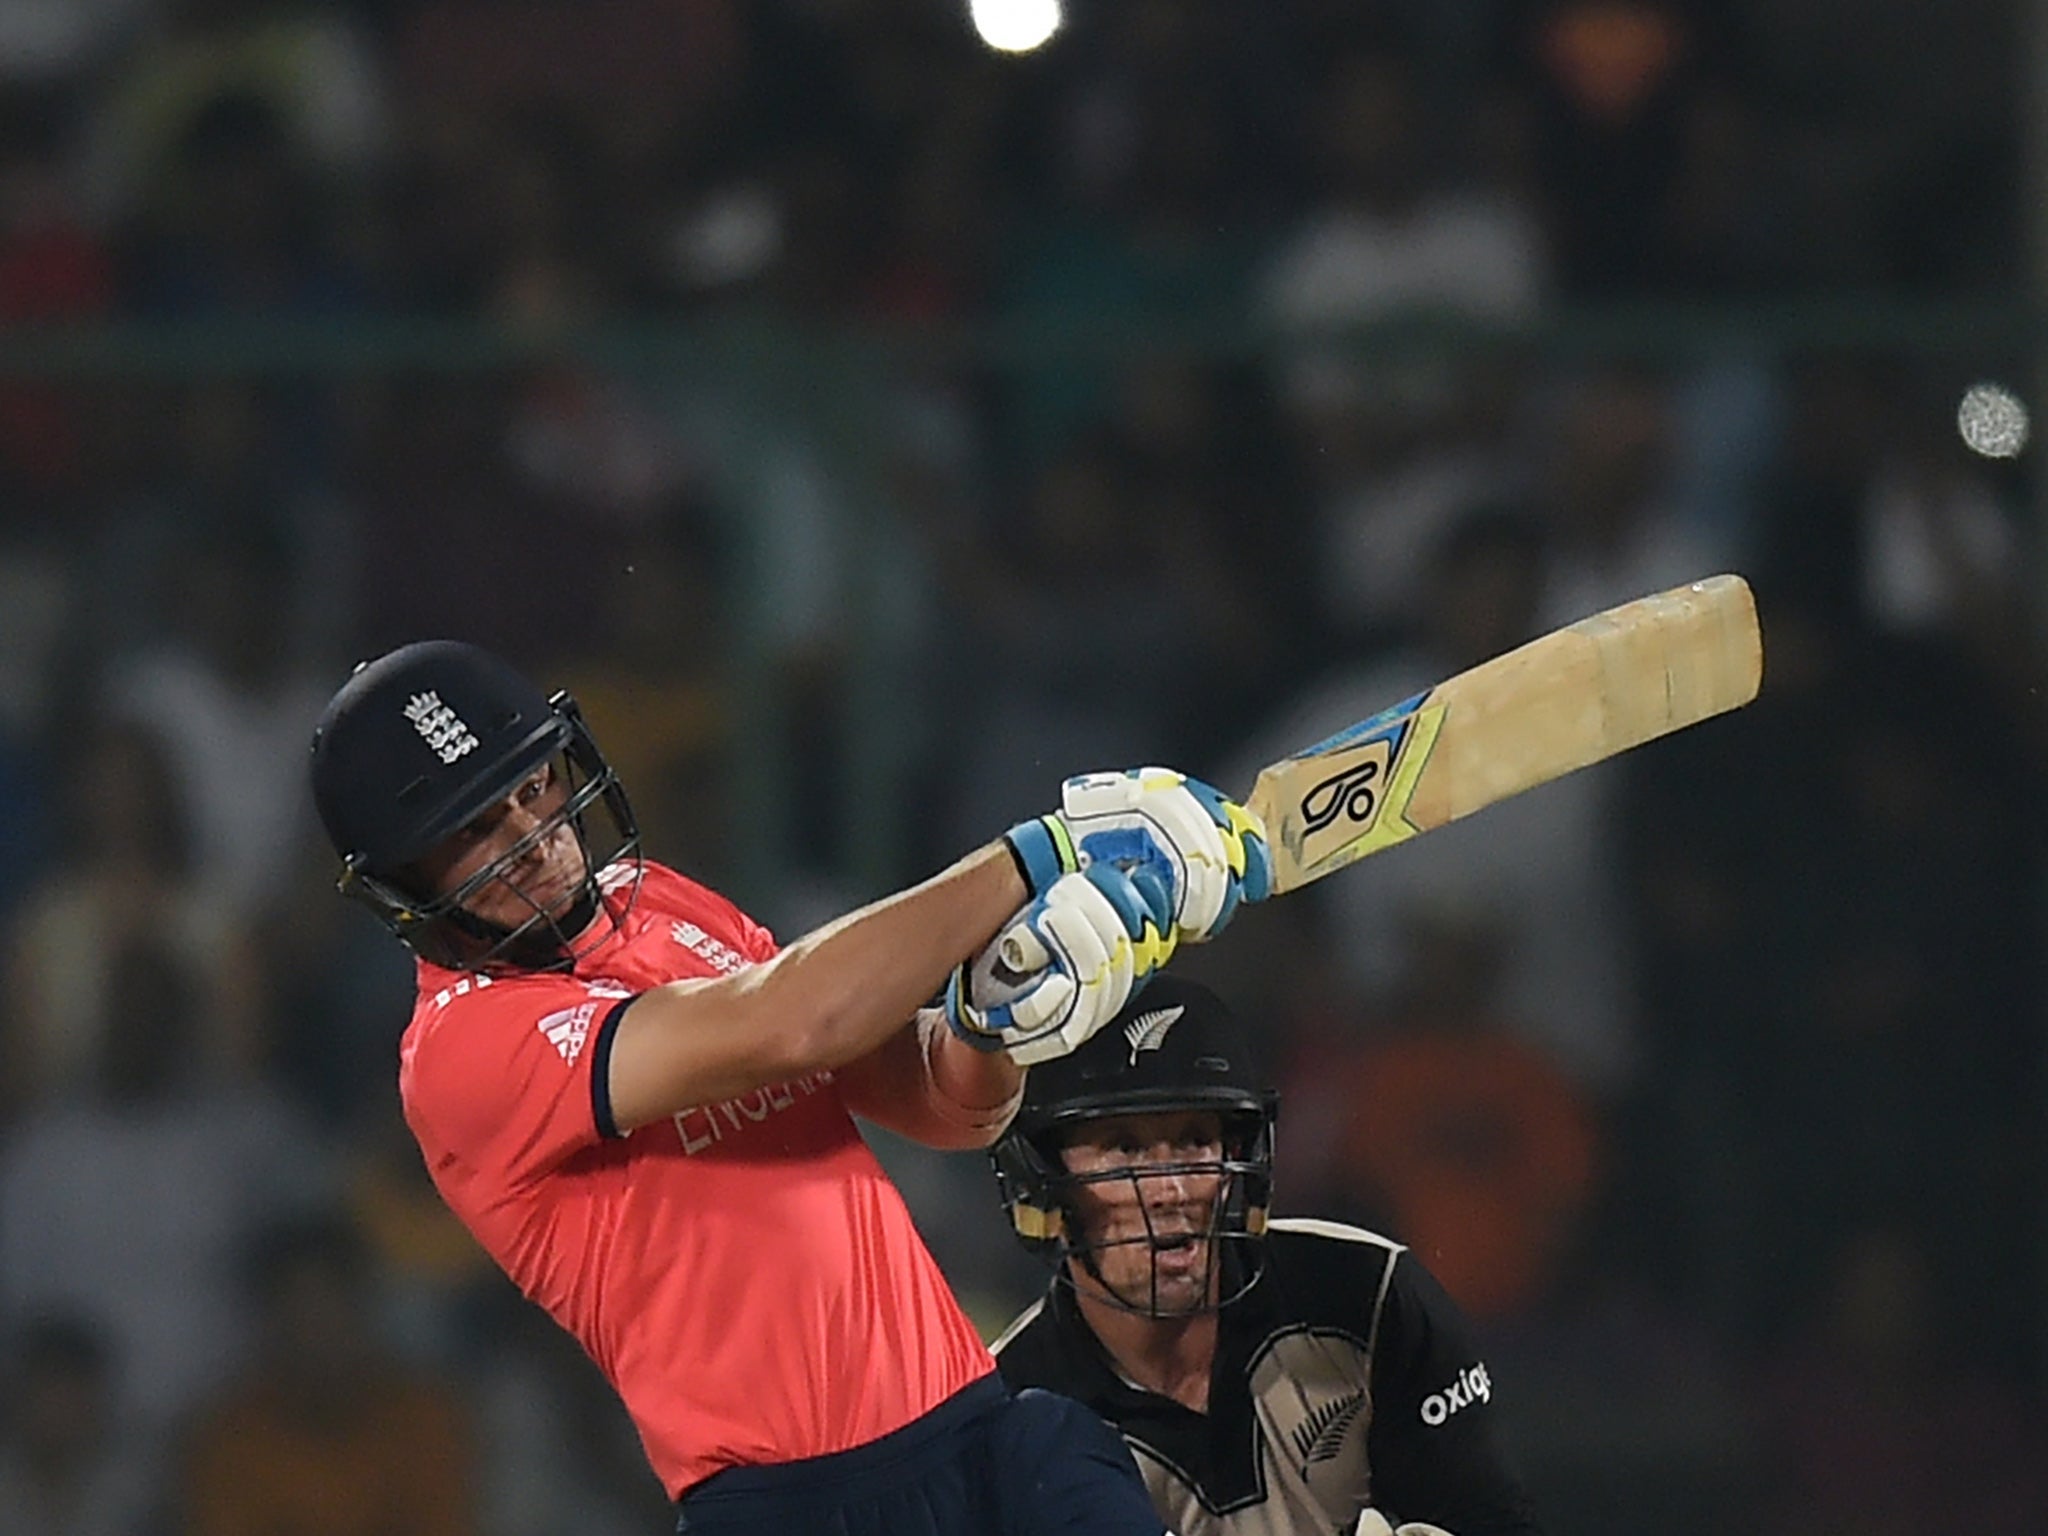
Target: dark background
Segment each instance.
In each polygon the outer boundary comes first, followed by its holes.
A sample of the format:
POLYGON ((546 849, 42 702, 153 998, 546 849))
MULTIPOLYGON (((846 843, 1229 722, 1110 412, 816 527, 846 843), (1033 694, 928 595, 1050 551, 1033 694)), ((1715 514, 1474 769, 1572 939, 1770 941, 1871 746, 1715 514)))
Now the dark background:
MULTIPOLYGON (((619 1533, 666 1529, 661 1496, 595 1370, 497 1280, 436 1203, 396 1114, 393 1049, 410 997, 404 953, 339 899, 302 787, 308 727, 352 662, 414 637, 472 638, 577 694, 636 799, 652 854, 722 886, 786 935, 922 875, 1051 801, 1068 772, 1164 761, 1243 792, 1259 764, 1562 621, 1718 569, 1747 574, 1764 618, 1767 682, 1757 704, 1246 914, 1215 947, 1179 959, 1254 1022, 1283 1091, 1279 1205, 1369 1225, 1411 1243, 1473 1315, 1527 1477, 1554 1532, 2038 1532, 2048 1514, 2048 1155, 2043 1075, 2043 526, 2032 459, 1970 453, 1956 415, 1973 381, 2035 393, 2036 23, 2003 0, 1068 0, 1066 29, 1025 57, 985 50, 958 0, 17 1, 0 7, 0 1086, 0 1533, 619 1533)), ((942 1262, 991 1330, 1041 1282, 1008 1238, 983 1164, 884 1145, 942 1262)))

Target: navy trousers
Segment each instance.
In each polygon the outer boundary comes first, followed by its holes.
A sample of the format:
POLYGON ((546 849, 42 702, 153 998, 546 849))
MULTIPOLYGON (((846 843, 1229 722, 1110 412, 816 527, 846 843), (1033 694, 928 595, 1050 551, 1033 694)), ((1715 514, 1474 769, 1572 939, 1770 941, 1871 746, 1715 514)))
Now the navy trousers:
POLYGON ((854 1450, 779 1465, 728 1469, 698 1484, 678 1502, 680 1536, 1166 1536, 1129 1452, 1118 1433, 1070 1398, 1033 1389, 1014 1394, 993 1374, 964 1389, 906 1427, 854 1450))

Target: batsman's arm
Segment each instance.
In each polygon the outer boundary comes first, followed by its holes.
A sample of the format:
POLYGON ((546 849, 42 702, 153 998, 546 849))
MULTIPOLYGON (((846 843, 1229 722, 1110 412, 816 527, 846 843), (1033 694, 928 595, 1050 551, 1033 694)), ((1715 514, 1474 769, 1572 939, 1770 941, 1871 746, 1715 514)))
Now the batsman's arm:
POLYGON ((874 1052, 849 1064, 838 1075, 842 1096, 851 1111, 915 1142, 941 1150, 975 1150, 989 1147, 1000 1137, 1022 1100, 1024 1072, 1007 1052, 978 1050, 954 1035, 940 1010, 927 1008, 874 1052))
MULTIPOLYGON (((1102 940, 1102 966, 1128 984, 1135 967, 1130 931, 1094 882, 1127 888, 1132 913, 1155 898, 1185 938, 1206 938, 1222 927, 1240 901, 1262 899, 1267 886, 1264 841, 1246 813, 1209 787, 1170 770, 1147 769, 1069 779, 1059 812, 1027 822, 923 884, 865 907, 800 938, 771 960, 732 976, 669 983, 635 998, 609 1028, 598 1051, 612 1126, 622 1132, 712 1102, 821 1070, 840 1071, 879 1049, 946 988, 956 967, 982 950, 1009 920, 1086 885, 1114 931, 1102 940)), ((976 1068, 957 1053, 962 1044, 995 1052, 1014 1043, 998 1029, 976 1031, 964 1019, 956 1041, 920 1037, 923 1110, 966 1118, 940 1135, 985 1134, 983 1119, 1006 1104, 1016 1088, 1005 1067, 976 1068)), ((1068 980, 1061 996, 1084 994, 1097 975, 1066 977, 1086 958, 1049 947, 1040 981, 1068 980)), ((907 1075, 909 1045, 871 1070, 907 1075)), ((865 1099, 867 1109, 883 1108, 879 1091, 865 1099)))
POLYGON ((716 1101, 821 1070, 838 1070, 880 1048, 941 990, 959 960, 983 946, 1028 899, 1026 886, 1008 846, 996 841, 921 884, 859 909, 795 940, 772 960, 729 977, 672 982, 634 999, 613 1029, 607 1077, 613 1122, 621 1132, 668 1117, 694 1104, 716 1101))

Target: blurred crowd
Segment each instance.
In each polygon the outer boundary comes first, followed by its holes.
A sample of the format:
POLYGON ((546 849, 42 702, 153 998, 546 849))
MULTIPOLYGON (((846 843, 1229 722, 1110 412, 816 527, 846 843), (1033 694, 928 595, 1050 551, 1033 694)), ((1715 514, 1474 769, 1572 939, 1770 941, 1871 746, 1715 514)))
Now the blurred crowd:
MULTIPOLYGON (((0 1536, 529 1536, 662 1530, 670 1515, 595 1370, 503 1285, 438 1205, 396 1110, 394 1046, 410 1004, 406 955, 339 899, 303 786, 310 724, 354 661, 415 637, 475 639, 577 695, 634 798, 652 854, 728 888, 785 934, 936 867, 1047 803, 1066 772, 1162 760, 1242 791, 1259 765, 1561 622, 1720 569, 1749 575, 1765 621, 1766 686, 1751 709, 1527 796, 1243 918, 1222 944, 1180 959, 1258 1024, 1282 1093, 1278 1203, 1411 1242, 1479 1325, 1540 1507, 1557 1531, 2033 1531, 2048 1500, 2048 1125, 2042 559, 2028 464, 1970 457, 1953 428, 1963 384, 2032 362, 1678 324, 1787 300, 2016 302, 2025 292, 2018 7, 1839 0, 1070 0, 1068 31, 1030 58, 981 49, 952 0, 12 0, 0 5, 0 482, 0 1536), (116 328, 99 365, 35 369, 7 346, 65 324, 116 328)), ((985 1168, 882 1144, 955 1284, 993 1327, 1043 1281, 1006 1238, 985 1168)))

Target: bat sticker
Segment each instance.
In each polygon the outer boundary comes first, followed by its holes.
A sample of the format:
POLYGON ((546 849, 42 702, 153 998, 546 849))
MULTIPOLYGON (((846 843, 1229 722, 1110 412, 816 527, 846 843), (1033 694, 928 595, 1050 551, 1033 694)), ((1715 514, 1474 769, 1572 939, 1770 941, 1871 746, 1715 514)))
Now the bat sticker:
MULTIPOLYGON (((1313 786, 1299 804, 1304 836, 1312 836, 1342 815, 1353 823, 1369 823, 1376 801, 1371 785, 1380 775, 1382 761, 1374 755, 1313 786)), ((1398 753, 1399 735, 1394 738, 1390 753, 1398 753)))
POLYGON ((1415 829, 1402 818, 1443 722, 1444 706, 1413 708, 1428 696, 1424 694, 1324 744, 1317 752, 1327 754, 1332 770, 1301 795, 1283 831, 1304 870, 1327 871, 1414 835, 1415 829))

